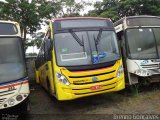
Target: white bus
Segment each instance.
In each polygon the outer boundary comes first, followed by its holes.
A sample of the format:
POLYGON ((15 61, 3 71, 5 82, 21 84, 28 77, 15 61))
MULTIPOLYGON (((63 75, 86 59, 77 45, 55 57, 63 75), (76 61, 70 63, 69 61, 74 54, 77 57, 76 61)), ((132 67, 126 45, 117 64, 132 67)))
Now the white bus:
POLYGON ((121 47, 125 72, 126 77, 128 80, 129 85, 135 84, 140 82, 144 83, 153 82, 158 82, 160 81, 159 76, 160 78, 160 17, 154 16, 148 16, 145 15, 141 16, 133 16, 125 17, 121 19, 114 23, 114 26, 119 40, 119 44, 121 47))
POLYGON ((13 108, 16 106, 23 107, 23 109, 27 109, 28 100, 29 90, 29 86, 27 74, 26 69, 24 49, 22 41, 21 33, 19 24, 17 22, 5 21, 0 20, 0 110, 10 108, 12 107, 13 108))

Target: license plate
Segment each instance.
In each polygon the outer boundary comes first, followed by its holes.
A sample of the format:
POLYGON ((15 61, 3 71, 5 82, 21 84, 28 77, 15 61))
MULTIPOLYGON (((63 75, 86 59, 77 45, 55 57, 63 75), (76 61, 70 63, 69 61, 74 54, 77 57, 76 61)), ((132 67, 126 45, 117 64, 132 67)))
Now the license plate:
POLYGON ((98 85, 90 87, 91 90, 97 90, 102 88, 102 86, 101 85, 98 85))

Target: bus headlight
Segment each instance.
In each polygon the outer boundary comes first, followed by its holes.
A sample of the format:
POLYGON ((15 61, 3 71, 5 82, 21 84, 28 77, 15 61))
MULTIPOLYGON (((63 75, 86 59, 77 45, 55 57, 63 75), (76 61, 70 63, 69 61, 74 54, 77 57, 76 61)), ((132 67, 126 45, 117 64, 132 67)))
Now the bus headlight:
POLYGON ((59 73, 56 73, 56 76, 59 82, 65 85, 69 85, 70 84, 66 77, 63 75, 59 73))
POLYGON ((8 104, 10 105, 14 105, 15 103, 15 99, 12 98, 8 100, 8 104))
POLYGON ((150 74, 147 70, 139 69, 134 72, 134 73, 139 76, 145 77, 146 76, 150 76, 150 74))
POLYGON ((124 70, 123 71, 123 66, 121 65, 118 69, 117 74, 116 78, 117 76, 117 78, 121 76, 124 70))
POLYGON ((20 101, 24 98, 23 97, 22 95, 18 95, 17 97, 16 95, 16 100, 19 101, 20 101))

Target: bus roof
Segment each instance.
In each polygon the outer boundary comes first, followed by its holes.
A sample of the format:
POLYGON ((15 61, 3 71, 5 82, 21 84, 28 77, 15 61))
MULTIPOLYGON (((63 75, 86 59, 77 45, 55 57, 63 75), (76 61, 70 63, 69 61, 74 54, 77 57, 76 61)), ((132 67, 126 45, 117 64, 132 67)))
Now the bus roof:
POLYGON ((65 18, 54 18, 53 17, 52 22, 59 20, 70 20, 83 19, 89 19, 102 20, 112 20, 110 18, 106 18, 96 17, 67 17, 65 18))
POLYGON ((123 23, 123 21, 131 18, 159 18, 160 20, 160 17, 159 16, 155 16, 145 15, 140 15, 138 16, 127 16, 120 19, 114 23, 114 26, 117 26, 123 23))
POLYGON ((14 24, 18 22, 4 20, 0 20, 0 23, 10 23, 14 24))
POLYGON ((18 22, 11 21, 7 20, 9 21, 5 20, 0 20, 0 25, 1 27, 0 32, 0 36, 17 36, 21 37, 21 33, 20 26, 18 22), (4 25, 5 28, 3 28, 4 25), (14 25, 15 27, 13 27, 14 25), (16 27, 16 29, 14 28, 16 27), (8 24, 10 25, 7 25, 8 24))

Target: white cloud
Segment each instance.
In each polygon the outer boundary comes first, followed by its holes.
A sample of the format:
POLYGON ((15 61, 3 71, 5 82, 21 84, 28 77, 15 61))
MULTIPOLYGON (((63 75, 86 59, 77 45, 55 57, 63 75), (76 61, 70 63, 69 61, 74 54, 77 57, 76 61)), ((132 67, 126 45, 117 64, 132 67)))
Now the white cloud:
POLYGON ((83 1, 87 3, 92 3, 92 5, 85 6, 83 11, 81 11, 82 16, 83 14, 87 14, 89 10, 93 10, 94 9, 93 4, 96 2, 100 2, 101 1, 102 2, 104 0, 74 0, 78 3, 79 3, 83 1))
POLYGON ((5 0, 0 0, 0 2, 9 3, 5 0))
POLYGON ((81 1, 95 3, 93 2, 101 1, 103 0, 74 0, 77 2, 81 2, 81 1))

